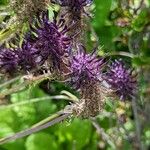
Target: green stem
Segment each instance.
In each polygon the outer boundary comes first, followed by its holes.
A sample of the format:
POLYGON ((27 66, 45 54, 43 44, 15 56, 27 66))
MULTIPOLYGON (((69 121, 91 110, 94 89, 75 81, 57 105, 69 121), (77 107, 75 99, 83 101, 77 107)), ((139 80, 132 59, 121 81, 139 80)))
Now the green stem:
POLYGON ((137 143, 139 147, 140 150, 143 150, 143 145, 141 139, 141 126, 138 114, 137 106, 136 101, 137 99, 136 98, 132 98, 132 106, 133 112, 135 119, 136 134, 137 139, 137 143))
POLYGON ((43 81, 43 80, 48 78, 49 79, 55 79, 49 75, 51 74, 45 74, 35 77, 31 78, 33 79, 27 79, 22 83, 21 84, 11 88, 12 89, 9 89, 6 91, 0 93, 0 98, 2 98, 6 96, 6 95, 10 95, 10 94, 18 92, 24 89, 29 85, 34 84, 32 83, 36 84, 34 83, 38 83, 42 81, 43 81))
POLYGON ((57 123, 58 123, 68 118, 72 113, 65 113, 64 112, 55 114, 54 115, 47 118, 36 124, 30 128, 19 132, 13 135, 7 136, 9 137, 1 138, 0 141, 0 145, 3 144, 4 144, 13 140, 15 140, 26 136, 34 133, 49 127, 56 124, 57 123))
POLYGON ((0 85, 0 89, 2 89, 2 88, 11 84, 15 82, 21 78, 21 76, 18 76, 18 77, 11 79, 1 84, 0 85))
POLYGON ((62 99, 74 102, 72 99, 66 96, 62 95, 57 95, 53 96, 48 96, 39 98, 35 98, 30 100, 25 100, 25 101, 12 104, 8 105, 4 105, 0 106, 0 110, 7 109, 9 109, 19 106, 30 104, 43 101, 54 99, 58 99, 56 100, 61 99, 62 99))
POLYGON ((116 150, 116 146, 110 136, 106 133, 105 132, 103 129, 104 128, 101 128, 97 121, 95 119, 91 118, 92 123, 93 125, 96 129, 99 134, 99 136, 100 134, 103 139, 104 140, 110 145, 113 150, 116 150))

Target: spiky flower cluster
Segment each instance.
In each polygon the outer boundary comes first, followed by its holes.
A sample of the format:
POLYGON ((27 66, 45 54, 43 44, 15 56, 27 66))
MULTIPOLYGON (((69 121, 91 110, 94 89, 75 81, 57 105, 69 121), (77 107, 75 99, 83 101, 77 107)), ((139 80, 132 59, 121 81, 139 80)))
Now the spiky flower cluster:
POLYGON ((61 19, 57 22, 54 18, 54 20, 55 21, 51 22, 48 17, 48 12, 42 12, 42 15, 38 16, 37 22, 35 22, 36 26, 31 26, 31 31, 26 35, 24 40, 22 46, 14 49, 5 49, 1 48, 0 55, 0 68, 4 70, 9 73, 13 70, 16 71, 13 69, 18 69, 24 71, 29 71, 38 67, 44 64, 44 62, 51 58, 51 64, 49 65, 55 69, 60 69, 60 63, 63 63, 63 58, 67 55, 71 42, 71 38, 68 36, 66 34, 68 30, 67 26, 65 26, 64 21, 65 20, 61 19))
POLYGON ((72 9, 77 11, 83 8, 83 7, 88 5, 92 3, 92 0, 53 0, 53 2, 55 2, 59 4, 63 7, 67 7, 66 6, 71 8, 72 9))
POLYGON ((134 75, 133 74, 133 70, 127 69, 123 62, 121 61, 123 60, 114 60, 116 61, 112 63, 110 67, 109 65, 109 69, 106 75, 106 79, 107 81, 115 91, 115 92, 119 97, 122 100, 126 100, 131 99, 131 97, 135 94, 136 86, 136 79, 134 75))
POLYGON ((101 79, 101 74, 102 66, 103 66, 105 62, 103 58, 98 58, 96 52, 96 51, 91 52, 93 53, 87 54, 85 50, 85 49, 82 45, 78 45, 78 49, 76 54, 72 57, 70 64, 72 80, 72 84, 77 88, 80 88, 82 86, 86 86, 84 85, 88 83, 86 82, 89 82, 93 80, 97 81, 101 79))
POLYGON ((24 41, 21 48, 19 48, 15 51, 18 56, 19 60, 18 58, 18 63, 20 67, 20 69, 25 71, 29 71, 36 68, 42 64, 43 63, 43 59, 41 55, 40 54, 40 50, 35 47, 35 44, 33 44, 27 41, 24 41))
MULTIPOLYGON (((105 81, 109 84, 116 94, 122 100, 130 99, 134 95, 134 91, 136 88, 136 81, 133 75, 131 70, 126 68, 122 61, 115 61, 109 68, 105 74, 103 74, 103 70, 107 65, 105 57, 98 57, 96 49, 92 53, 87 53, 85 47, 81 44, 80 37, 79 40, 74 40, 71 36, 72 31, 77 31, 72 29, 75 23, 75 20, 70 20, 74 23, 69 26, 68 21, 66 26, 66 20, 61 17, 64 15, 59 15, 59 19, 55 16, 53 21, 49 20, 48 12, 43 11, 36 16, 36 20, 34 20, 30 26, 30 30, 25 36, 21 46, 17 48, 0 48, 0 72, 5 73, 13 74, 15 72, 24 73, 29 72, 34 70, 36 71, 47 64, 48 72, 50 72, 54 75, 62 77, 61 79, 65 79, 65 81, 70 81, 72 87, 80 90, 81 99, 80 104, 82 109, 79 114, 80 114, 84 117, 92 116, 93 117, 97 115, 103 106, 104 102, 104 94, 102 86, 103 81, 105 81), (52 72, 51 68, 56 71, 52 72)), ((72 13, 78 13, 79 11, 79 16, 81 16, 81 11, 83 11, 85 6, 91 4, 92 0, 54 0, 57 2, 63 7, 68 7, 72 13)), ((76 20, 76 22, 80 21, 81 17, 80 19, 76 20)), ((77 28, 82 28, 81 26, 77 26, 77 28)))
POLYGON ((83 117, 84 118, 86 118, 90 116, 93 117, 97 115, 102 109, 104 103, 103 102, 103 92, 101 89, 101 85, 100 85, 102 78, 102 70, 105 63, 106 62, 105 59, 97 56, 97 51, 95 50, 91 53, 88 54, 86 51, 84 46, 82 45, 78 45, 78 48, 76 54, 73 55, 70 62, 70 69, 71 71, 70 75, 71 79, 71 85, 76 89, 80 89, 81 101, 80 99, 81 103, 79 104, 79 108, 81 109, 75 109, 76 113, 83 117))
POLYGON ((54 20, 53 22, 49 21, 48 14, 48 12, 43 12, 41 16, 42 17, 38 17, 38 22, 40 22, 40 24, 39 26, 37 22, 36 25, 34 28, 32 26, 32 33, 33 31, 36 35, 35 40, 36 38, 36 47, 41 50, 41 55, 45 60, 49 57, 52 57, 52 66, 54 66, 58 68, 60 68, 60 63, 64 62, 63 61, 63 56, 67 55, 71 42, 71 38, 66 34, 69 29, 65 24, 65 20, 64 19, 60 19, 59 21, 54 20))
POLYGON ((76 21, 81 19, 82 13, 87 14, 85 11, 84 7, 89 5, 91 4, 93 0, 53 0, 51 1, 58 4, 62 7, 65 7, 65 10, 63 11, 69 11, 67 12, 71 14, 71 19, 72 21, 76 21))
POLYGON ((5 73, 9 72, 11 74, 17 69, 19 57, 18 56, 13 50, 4 48, 0 50, 0 66, 1 72, 5 73))

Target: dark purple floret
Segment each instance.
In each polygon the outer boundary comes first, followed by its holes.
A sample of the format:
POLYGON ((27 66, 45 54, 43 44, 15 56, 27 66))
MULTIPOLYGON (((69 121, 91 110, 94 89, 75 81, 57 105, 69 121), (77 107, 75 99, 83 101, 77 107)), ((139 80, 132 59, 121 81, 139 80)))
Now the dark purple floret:
POLYGON ((36 24, 36 28, 33 28, 32 26, 32 30, 35 34, 36 32, 36 48, 40 49, 41 51, 41 56, 46 60, 49 56, 52 60, 52 66, 58 68, 60 67, 60 62, 62 61, 62 57, 66 55, 70 46, 71 40, 71 38, 66 35, 68 29, 65 25, 65 23, 64 19, 60 19, 59 21, 54 20, 53 22, 50 21, 48 17, 48 13, 43 11, 42 16, 41 15, 38 19, 40 25, 36 24))
POLYGON ((94 1, 92 0, 53 0, 52 2, 59 4, 61 7, 67 7, 68 11, 67 9, 67 12, 72 14, 72 21, 76 21, 81 19, 81 13, 86 14, 88 16, 90 15, 85 11, 84 7, 89 5, 94 1))
POLYGON ((92 3, 93 0, 53 0, 52 2, 58 3, 59 4, 63 7, 67 6, 68 7, 78 10, 79 10, 85 6, 86 6, 92 3))
POLYGON ((76 54, 77 55, 74 55, 71 61, 70 68, 71 68, 71 72, 72 84, 77 88, 79 88, 88 82, 91 82, 92 80, 97 81, 101 79, 101 71, 103 66, 105 62, 106 61, 102 58, 98 58, 95 51, 89 54, 86 54, 85 48, 81 45, 78 46, 78 50, 76 54))
POLYGON ((14 50, 3 48, 5 49, 1 49, 0 52, 0 70, 5 73, 9 73, 11 74, 15 72, 18 66, 18 56, 15 51, 12 51, 14 50))
POLYGON ((127 69, 122 61, 123 60, 115 60, 109 68, 109 69, 106 75, 106 79, 107 81, 115 91, 117 95, 118 95, 121 100, 126 100, 131 99, 132 96, 134 96, 136 88, 136 80, 134 75, 133 77, 133 70, 127 69))
POLYGON ((35 69, 39 66, 43 64, 41 63, 44 63, 44 59, 43 61, 41 54, 40 56, 40 50, 34 47, 36 46, 34 44, 27 41, 24 41, 22 45, 22 47, 17 49, 17 52, 19 59, 18 63, 19 62, 20 69, 24 71, 29 71, 33 69, 35 69))

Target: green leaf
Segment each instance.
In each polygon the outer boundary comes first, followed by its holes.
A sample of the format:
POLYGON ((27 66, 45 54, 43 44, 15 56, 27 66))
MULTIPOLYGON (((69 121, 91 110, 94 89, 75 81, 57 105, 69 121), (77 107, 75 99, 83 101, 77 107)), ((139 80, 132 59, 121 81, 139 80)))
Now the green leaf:
POLYGON ((95 28, 99 28, 105 25, 105 24, 107 20, 107 18, 109 14, 112 2, 112 0, 104 0, 106 1, 102 0, 95 0, 95 9, 94 18, 93 25, 95 28))
POLYGON ((10 0, 0 0, 0 5, 7 5, 9 1, 10 0))
POLYGON ((131 26, 134 30, 139 32, 142 31, 145 26, 149 21, 149 13, 150 13, 148 9, 143 9, 145 10, 142 10, 138 16, 133 20, 131 26))
POLYGON ((140 56, 142 57, 135 57, 132 59, 133 65, 138 66, 142 66, 149 65, 150 63, 150 58, 145 56, 140 56))
POLYGON ((26 143, 25 144, 26 150, 58 150, 59 148, 57 144, 56 143, 56 139, 55 141, 54 137, 49 134, 45 133, 38 133, 36 134, 30 135, 27 139, 26 143))
POLYGON ((106 26, 96 29, 96 32, 99 36, 100 42, 99 44, 105 49, 108 51, 108 50, 111 51, 109 50, 114 50, 115 48, 114 38, 118 35, 120 34, 120 32, 117 27, 113 26, 106 26))
POLYGON ((88 144, 90 139, 91 133, 92 129, 91 131, 91 126, 90 122, 86 120, 84 122, 82 119, 82 121, 78 119, 75 119, 70 125, 62 124, 62 125, 59 130, 59 132, 57 132, 58 137, 60 142, 66 142, 67 146, 67 149, 69 150, 73 147, 77 148, 75 149, 78 150, 82 150, 82 148, 88 144))

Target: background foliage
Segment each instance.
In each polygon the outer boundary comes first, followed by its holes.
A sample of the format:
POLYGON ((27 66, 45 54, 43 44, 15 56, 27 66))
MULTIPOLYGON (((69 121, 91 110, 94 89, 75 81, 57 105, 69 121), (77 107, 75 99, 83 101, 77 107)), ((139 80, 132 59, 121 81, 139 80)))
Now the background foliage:
MULTIPOLYGON (((131 64, 138 72, 139 89, 136 104, 137 111, 135 115, 133 106, 131 102, 126 102, 114 101, 107 99, 104 110, 97 118, 98 128, 95 129, 90 120, 83 120, 75 118, 70 118, 62 123, 26 137, 0 146, 0 150, 62 150, 71 150, 69 149, 78 150, 84 149, 87 150, 103 149, 107 150, 116 149, 128 150, 133 149, 148 149, 150 144, 150 120, 149 116, 150 110, 149 98, 150 92, 150 0, 95 0, 93 5, 91 7, 91 12, 93 13, 92 26, 94 28, 87 33, 89 38, 87 44, 87 48, 90 50, 97 37, 99 40, 100 49, 101 47, 100 55, 105 55, 114 58, 123 58, 127 64, 131 64), (139 135, 141 143, 137 141, 139 135), (140 148, 139 144, 143 145, 140 148)), ((62 84, 55 82, 47 84, 49 90, 46 94, 42 89, 42 84, 36 83, 26 86, 19 92, 7 95, 4 97, 0 96, 0 138, 5 136, 27 128, 63 108, 68 102, 64 100, 52 100, 52 99, 40 101, 44 97, 55 95, 59 95, 62 90, 67 90, 71 91, 70 89, 62 84), (15 105, 18 102, 23 102, 27 100, 27 103, 19 106, 15 105), (40 102, 32 103, 29 102, 37 98, 40 102), (10 105, 14 104, 11 108, 10 105)), ((7 9, 9 2, 8 0, 0 0, 0 43, 8 38, 11 33, 15 32, 16 28, 13 28, 13 24, 10 24, 8 30, 3 30, 6 28, 7 24, 6 16, 11 17, 12 12, 7 9)), ((5 93, 10 87, 2 86, 4 82, 3 78, 0 78, 0 89, 1 93, 5 93)), ((21 83, 20 79, 13 84, 21 83)))

